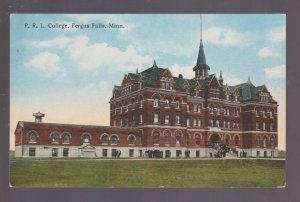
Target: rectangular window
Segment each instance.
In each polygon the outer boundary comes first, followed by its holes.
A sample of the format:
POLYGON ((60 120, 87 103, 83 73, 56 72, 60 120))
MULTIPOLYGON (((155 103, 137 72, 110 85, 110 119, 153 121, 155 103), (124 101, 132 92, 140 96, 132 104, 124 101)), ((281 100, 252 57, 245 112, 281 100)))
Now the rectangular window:
POLYGON ((112 157, 116 157, 117 155, 117 149, 112 149, 112 157))
POLYGON ((30 157, 34 157, 36 154, 36 149, 34 148, 29 148, 29 155, 30 157))
POLYGON ((260 155, 260 151, 257 151, 257 157, 261 156, 260 155))
POLYGON ((270 131, 273 131, 273 125, 274 124, 270 123, 270 131))
POLYGON ((165 116, 165 124, 168 124, 169 122, 169 115, 167 113, 165 116))
POLYGON ((196 157, 199 158, 200 156, 200 151, 198 150, 196 150, 196 157))
POLYGON ((175 124, 179 125, 180 123, 180 117, 181 116, 177 115, 175 117, 175 124))
POLYGON ((57 157, 58 155, 58 148, 52 148, 52 157, 57 157))
POLYGON ((154 113, 154 123, 158 123, 158 113, 154 113))
POLYGON ((63 148, 63 157, 68 157, 69 155, 69 148, 63 148))
POLYGON ((113 121, 113 126, 116 126, 116 120, 113 121))
POLYGON ((171 157, 171 153, 170 150, 166 150, 165 153, 165 158, 170 158, 171 157))
POLYGON ((188 103, 187 105, 187 111, 189 112, 190 111, 190 107, 188 103))
POLYGON ((176 157, 179 158, 181 157, 181 150, 176 150, 176 157))
POLYGON ((129 149, 129 157, 134 157, 134 149, 129 149))
POLYGON ((107 149, 103 149, 102 151, 102 155, 103 157, 107 157, 108 150, 107 149))
POLYGON ((197 121, 194 117, 193 124, 195 128, 197 125, 197 121))
POLYGON ((259 122, 256 122, 256 130, 259 130, 259 122))
POLYGON ((186 123, 188 127, 189 125, 190 127, 190 119, 188 117, 186 121, 188 122, 186 123))

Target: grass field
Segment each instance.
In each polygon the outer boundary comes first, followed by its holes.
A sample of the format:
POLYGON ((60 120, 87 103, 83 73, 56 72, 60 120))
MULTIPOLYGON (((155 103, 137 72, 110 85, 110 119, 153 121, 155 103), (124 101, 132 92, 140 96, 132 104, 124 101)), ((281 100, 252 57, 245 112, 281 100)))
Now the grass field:
POLYGON ((212 160, 208 159, 194 160, 82 160, 78 159, 56 160, 22 160, 13 159, 10 164, 10 181, 12 186, 21 187, 167 187, 230 187, 271 187, 284 186, 285 180, 285 160, 240 160, 212 160))

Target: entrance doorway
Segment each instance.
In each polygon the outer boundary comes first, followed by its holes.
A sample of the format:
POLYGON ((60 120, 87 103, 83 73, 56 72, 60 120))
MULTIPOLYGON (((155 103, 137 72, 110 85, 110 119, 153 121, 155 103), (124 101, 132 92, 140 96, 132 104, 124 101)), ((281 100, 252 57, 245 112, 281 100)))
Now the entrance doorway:
POLYGON ((213 145, 217 143, 220 143, 221 141, 220 136, 218 134, 215 134, 211 135, 210 139, 210 143, 213 145))

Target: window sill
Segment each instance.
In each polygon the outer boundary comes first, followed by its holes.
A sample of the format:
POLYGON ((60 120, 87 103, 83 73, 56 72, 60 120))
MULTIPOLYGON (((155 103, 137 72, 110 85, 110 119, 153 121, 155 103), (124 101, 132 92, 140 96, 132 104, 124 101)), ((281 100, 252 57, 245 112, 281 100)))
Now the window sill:
POLYGON ((64 145, 69 145, 71 143, 61 143, 64 145))
POLYGON ((109 145, 107 143, 102 143, 101 145, 105 146, 109 145))
POLYGON ((36 144, 38 142, 27 142, 30 144, 36 144))

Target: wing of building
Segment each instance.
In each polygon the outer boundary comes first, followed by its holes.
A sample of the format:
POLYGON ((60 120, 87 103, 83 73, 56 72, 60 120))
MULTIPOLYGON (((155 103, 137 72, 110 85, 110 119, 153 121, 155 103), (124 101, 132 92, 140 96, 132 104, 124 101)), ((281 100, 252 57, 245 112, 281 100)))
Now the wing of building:
POLYGON ((141 72, 129 73, 124 76, 120 86, 114 86, 110 102, 110 126, 94 126, 48 123, 42 123, 43 113, 35 113, 35 122, 18 122, 15 132, 15 157, 116 157, 167 158, 226 157, 230 158, 245 157, 276 157, 278 152, 277 111, 278 105, 265 85, 255 86, 250 79, 244 83, 233 86, 223 84, 222 72, 218 77, 214 74, 209 74, 210 67, 206 63, 204 48, 201 40, 196 65, 192 67, 195 73, 195 78, 185 78, 181 75, 175 75, 167 68, 161 68, 154 62, 152 66, 141 72))

